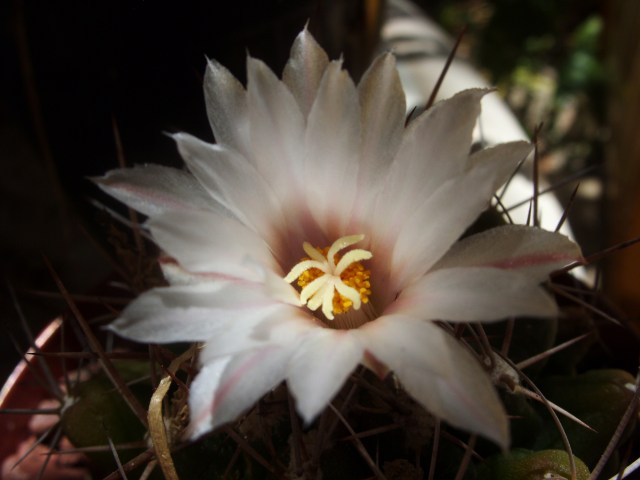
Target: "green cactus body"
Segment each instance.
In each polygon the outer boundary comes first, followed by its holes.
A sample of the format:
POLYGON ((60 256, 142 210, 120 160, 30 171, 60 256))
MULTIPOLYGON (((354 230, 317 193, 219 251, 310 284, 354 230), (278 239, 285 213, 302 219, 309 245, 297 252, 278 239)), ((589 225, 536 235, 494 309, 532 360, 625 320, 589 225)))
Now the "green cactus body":
MULTIPOLYGON (((76 447, 107 446, 109 438, 116 447, 120 460, 123 464, 147 448, 118 448, 119 445, 134 442, 141 442, 145 440, 146 429, 134 414, 110 381, 104 374, 100 373, 74 387, 70 393, 71 405, 65 409, 61 417, 61 423, 64 433, 76 447)), ((117 468, 112 452, 108 450, 89 454, 96 472, 110 473, 117 468)), ((119 373, 126 379, 133 379, 148 375, 148 363, 132 362, 119 362, 119 373)), ((148 384, 139 384, 131 388, 138 397, 147 397, 144 401, 148 402, 151 390, 148 384)))
MULTIPOLYGON (((633 376, 626 371, 610 369, 589 371, 581 375, 550 377, 540 383, 540 388, 548 399, 570 412, 596 431, 591 431, 568 419, 561 417, 562 423, 569 438, 574 454, 581 458, 592 469, 609 442, 632 398, 634 392, 628 387, 636 382, 633 376)), ((562 448, 562 444, 556 429, 549 420, 546 429, 550 435, 547 439, 541 438, 539 443, 549 440, 548 445, 538 445, 542 448, 562 448)), ((622 443, 635 426, 634 418, 627 427, 621 441, 622 443)))
MULTIPOLYGON (((537 480, 548 478, 567 479, 571 478, 569 462, 569 457, 564 450, 545 450, 534 452, 527 450, 515 450, 507 454, 496 456, 489 460, 478 469, 478 480, 537 480)), ((576 466, 577 480, 588 480, 590 472, 583 462, 574 457, 576 466)))

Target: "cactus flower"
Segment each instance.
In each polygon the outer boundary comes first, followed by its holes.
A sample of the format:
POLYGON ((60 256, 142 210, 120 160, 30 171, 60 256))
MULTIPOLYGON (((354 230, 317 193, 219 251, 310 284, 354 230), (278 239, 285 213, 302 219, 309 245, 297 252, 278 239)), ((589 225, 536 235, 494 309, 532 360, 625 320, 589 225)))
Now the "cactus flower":
POLYGON ((527 142, 508 143, 470 154, 470 145, 484 90, 467 90, 436 104, 405 125, 405 100, 392 54, 378 56, 356 86, 339 61, 331 61, 306 29, 295 40, 281 80, 257 58, 248 58, 246 88, 215 60, 208 63, 204 86, 207 110, 216 143, 212 145, 182 132, 173 136, 187 167, 187 171, 152 165, 111 171, 96 181, 104 190, 150 218, 145 226, 164 253, 159 260, 170 286, 152 289, 133 301, 108 328, 120 335, 143 343, 204 342, 199 358, 200 370, 190 387, 191 435, 193 439, 235 418, 285 380, 301 417, 309 423, 325 408, 357 366, 362 364, 381 376, 394 375, 410 395, 433 414, 452 425, 480 434, 507 448, 509 442, 508 419, 488 375, 476 356, 434 320, 453 322, 494 321, 517 315, 554 316, 558 307, 540 285, 548 273, 580 258, 578 246, 559 234, 522 226, 503 226, 459 240, 465 230, 489 204, 494 193, 532 149, 527 142))

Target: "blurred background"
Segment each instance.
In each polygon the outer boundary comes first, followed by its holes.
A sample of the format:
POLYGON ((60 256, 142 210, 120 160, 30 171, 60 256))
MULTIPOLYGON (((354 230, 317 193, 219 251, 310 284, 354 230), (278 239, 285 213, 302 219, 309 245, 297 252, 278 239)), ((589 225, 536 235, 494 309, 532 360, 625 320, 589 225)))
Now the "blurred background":
MULTIPOLYGON (((334 59, 343 53, 347 67, 357 79, 379 46, 379 33, 390 3, 380 0, 248 0, 243 2, 110 0, 56 2, 13 0, 0 3, 0 89, 0 194, 0 236, 2 283, 0 290, 0 383, 20 358, 13 339, 24 349, 28 344, 19 320, 23 316, 35 333, 65 307, 43 260, 48 258, 69 290, 78 294, 94 294, 112 273, 114 262, 126 252, 133 239, 115 235, 104 213, 91 202, 110 202, 86 179, 118 166, 116 127, 128 165, 150 163, 180 166, 182 162, 166 132, 186 131, 213 142, 206 117, 201 86, 206 57, 217 59, 243 81, 246 52, 266 61, 279 75, 287 58, 291 42, 308 20, 311 31, 334 59)), ((640 2, 629 0, 423 0, 416 3, 454 37, 467 25, 460 51, 502 94, 530 134, 541 123, 541 169, 552 184, 560 184, 559 197, 565 202, 577 183, 581 184, 569 218, 586 255, 595 254, 607 247, 640 236, 640 137, 636 132, 640 114, 640 2)), ((607 296, 631 321, 640 318, 640 246, 606 255, 597 278, 607 296)))

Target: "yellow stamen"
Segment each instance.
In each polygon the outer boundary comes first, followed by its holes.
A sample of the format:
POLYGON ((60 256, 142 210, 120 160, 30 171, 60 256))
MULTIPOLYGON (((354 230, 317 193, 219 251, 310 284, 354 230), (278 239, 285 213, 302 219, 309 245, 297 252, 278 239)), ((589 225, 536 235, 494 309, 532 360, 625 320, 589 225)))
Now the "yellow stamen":
POLYGON ((342 314, 353 308, 358 310, 362 303, 368 303, 370 293, 370 272, 360 262, 372 258, 371 252, 361 249, 354 249, 341 256, 338 252, 364 239, 364 235, 352 235, 339 238, 329 247, 318 249, 305 242, 303 248, 308 257, 304 258, 292 268, 284 280, 290 283, 297 279, 297 285, 301 288, 300 301, 313 311, 321 307, 323 313, 328 319, 333 320, 335 314, 342 314))

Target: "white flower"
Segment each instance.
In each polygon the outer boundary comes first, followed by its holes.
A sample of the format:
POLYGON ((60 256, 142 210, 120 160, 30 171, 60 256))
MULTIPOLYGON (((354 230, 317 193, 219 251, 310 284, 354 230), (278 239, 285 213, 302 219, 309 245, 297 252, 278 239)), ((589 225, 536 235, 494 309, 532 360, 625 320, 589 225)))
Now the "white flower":
POLYGON ((167 253, 160 261, 171 286, 143 293, 109 328, 136 341, 158 343, 189 341, 206 342, 200 357, 201 369, 190 388, 191 434, 195 438, 239 415, 285 379, 301 416, 310 422, 327 406, 357 365, 363 364, 383 376, 392 370, 406 390, 429 411, 453 425, 486 436, 506 448, 509 440, 507 417, 487 374, 473 354, 432 320, 457 322, 497 320, 516 315, 555 316, 557 306, 539 285, 551 271, 581 257, 578 248, 563 236, 533 228, 506 226, 455 242, 487 205, 494 192, 532 148, 525 142, 510 143, 469 155, 471 136, 485 90, 468 90, 432 107, 405 127, 405 102, 392 54, 379 56, 356 87, 338 61, 331 61, 306 30, 297 36, 281 81, 260 61, 249 57, 247 90, 220 64, 209 61, 205 81, 207 111, 217 143, 209 144, 183 133, 173 136, 190 172, 152 165, 110 172, 98 182, 104 190, 151 218, 147 224, 156 243, 167 253))

